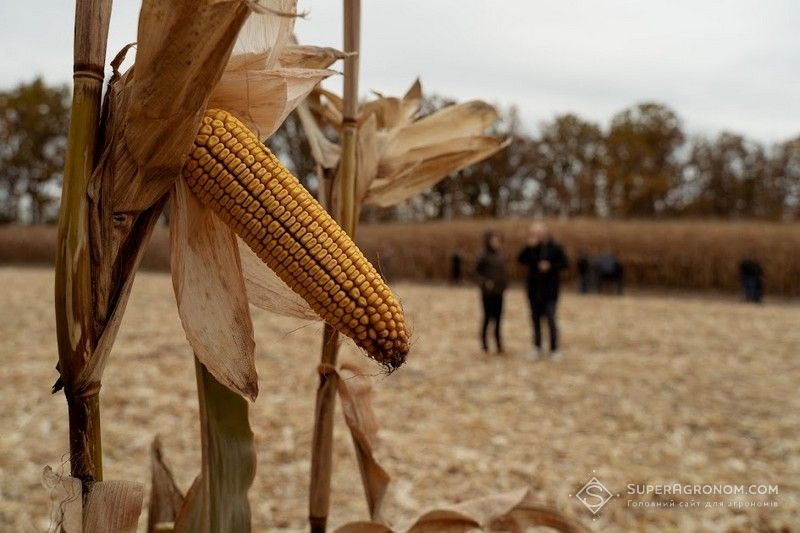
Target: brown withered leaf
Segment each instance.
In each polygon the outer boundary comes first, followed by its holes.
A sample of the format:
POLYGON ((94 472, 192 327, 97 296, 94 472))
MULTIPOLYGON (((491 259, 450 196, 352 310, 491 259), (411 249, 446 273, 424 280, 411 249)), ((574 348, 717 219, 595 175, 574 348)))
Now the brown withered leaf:
POLYGON ((374 521, 368 522, 364 521, 349 523, 337 529, 335 533, 438 533, 442 532, 459 533, 482 531, 488 532, 495 531, 522 533, 529 527, 546 526, 565 533, 578 533, 587 531, 582 525, 551 509, 533 506, 528 503, 529 493, 527 487, 510 492, 494 494, 423 512, 418 516, 398 526, 390 526, 374 521))
POLYGON ((268 55, 265 68, 271 68, 277 65, 278 59, 284 49, 291 41, 296 15, 297 0, 260 0, 251 4, 255 12, 246 22, 239 33, 234 48, 234 54, 267 52, 268 55))
POLYGON ((188 339, 197 357, 217 379, 232 389, 253 400, 257 395, 258 384, 254 360, 254 345, 252 325, 236 237, 230 228, 199 202, 181 178, 176 183, 173 195, 170 231, 171 272, 180 318, 188 339))
POLYGON ((398 173, 390 177, 375 179, 363 200, 364 204, 370 204, 385 207, 399 204, 431 187, 450 174, 493 155, 508 145, 508 140, 492 137, 475 137, 444 142, 436 146, 419 148, 405 155, 403 159, 407 165, 403 171, 403 165, 395 162, 390 169, 398 173), (414 152, 424 153, 429 155, 440 149, 441 153, 414 161, 414 152))
POLYGON ((83 511, 82 484, 79 479, 68 476, 63 476, 56 473, 49 465, 43 468, 42 484, 49 492, 51 503, 50 522, 54 525, 59 526, 62 533, 83 533, 83 511))
POLYGON ((159 524, 174 523, 184 502, 184 496, 178 487, 170 470, 164 460, 160 439, 156 436, 151 445, 151 487, 148 510, 148 518, 147 533, 157 533, 159 524))
POLYGON ((337 390, 341 401, 342 411, 346 423, 351 433, 370 515, 372 522, 386 523, 381 510, 390 480, 390 476, 380 465, 375 458, 372 447, 372 440, 377 432, 377 425, 370 401, 371 387, 360 368, 354 365, 342 365, 340 372, 337 390))
POLYGON ((372 115, 359 127, 357 135, 358 148, 357 149, 357 183, 356 198, 362 198, 366 197, 374 178, 378 175, 378 171, 380 160, 381 146, 385 141, 385 137, 379 134, 377 124, 377 119, 375 115, 372 115))
POLYGON ((135 533, 141 510, 144 492, 142 484, 128 481, 102 481, 93 483, 84 509, 83 526, 83 533, 105 533, 109 532, 122 533, 135 533))
POLYGON ((471 101, 446 107, 405 127, 399 129, 388 146, 385 157, 390 158, 411 150, 440 143, 459 138, 482 134, 497 118, 497 111, 490 105, 481 101, 471 101))
POLYGON ((114 197, 116 211, 134 211, 144 209, 153 203, 170 189, 188 154, 212 89, 220 79, 240 29, 250 12, 247 2, 234 0, 179 1, 166 3, 155 0, 144 0, 139 18, 137 56, 134 68, 128 71, 117 84, 114 102, 118 105, 111 110, 118 126, 111 147, 116 152, 113 159, 120 159, 119 151, 124 150, 131 163, 124 168, 133 175, 115 177, 114 197))
POLYGON ((231 112, 244 122, 262 139, 270 136, 280 125, 301 100, 323 79, 330 75, 333 71, 318 69, 279 68, 270 70, 250 70, 226 72, 216 87, 209 103, 210 107, 224 109, 231 112))
POLYGON ((310 146, 312 156, 318 165, 324 169, 333 169, 338 165, 341 149, 338 145, 328 140, 322 131, 316 119, 310 110, 307 102, 301 102, 296 109, 310 146))

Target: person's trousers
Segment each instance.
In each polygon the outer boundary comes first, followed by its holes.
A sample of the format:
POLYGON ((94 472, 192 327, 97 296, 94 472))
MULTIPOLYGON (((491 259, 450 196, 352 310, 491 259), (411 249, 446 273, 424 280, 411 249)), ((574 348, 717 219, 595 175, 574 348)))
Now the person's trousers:
POLYGON ((541 326, 542 318, 545 318, 547 322, 551 352, 558 351, 558 330, 556 318, 556 314, 557 300, 536 301, 531 298, 530 303, 532 315, 534 344, 536 348, 541 348, 542 344, 542 331, 541 326))
POLYGON ((494 322, 494 333, 497 349, 502 351, 501 330, 501 324, 503 304, 503 295, 487 294, 482 294, 483 314, 483 319, 481 337, 483 349, 488 350, 487 334, 490 323, 494 322))

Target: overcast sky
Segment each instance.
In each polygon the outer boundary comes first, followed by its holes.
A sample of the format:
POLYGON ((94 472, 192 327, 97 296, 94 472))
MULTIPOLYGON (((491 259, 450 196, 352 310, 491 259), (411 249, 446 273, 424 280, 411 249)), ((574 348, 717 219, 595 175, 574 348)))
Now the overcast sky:
MULTIPOLYGON (((658 2, 642 0, 523 0, 502 2, 486 0, 363 0, 363 24, 361 76, 362 95, 373 89, 389 94, 400 94, 419 75, 425 90, 462 99, 479 98, 503 105, 517 104, 527 128, 535 132, 539 123, 563 112, 574 112, 607 125, 614 112, 641 100, 657 100, 675 108, 689 132, 711 134, 726 128, 769 143, 800 134, 800 4, 794 0, 675 0, 658 2)), ((28 2, 1 1, 0 6, 0 87, 7 87, 41 74, 51 83, 71 80, 73 0, 35 0, 28 2)), ((307 19, 298 21, 296 29, 301 42, 339 47, 341 42, 341 2, 333 0, 300 0, 300 8, 309 12, 307 19)), ((139 0, 115 0, 109 42, 109 58, 126 43, 135 40, 139 0)))

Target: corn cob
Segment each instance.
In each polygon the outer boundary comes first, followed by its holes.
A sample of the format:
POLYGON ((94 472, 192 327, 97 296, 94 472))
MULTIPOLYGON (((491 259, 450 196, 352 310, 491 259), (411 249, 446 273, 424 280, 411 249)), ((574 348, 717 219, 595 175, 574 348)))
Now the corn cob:
POLYGON ((234 116, 222 110, 208 110, 195 140, 192 152, 183 169, 183 176, 190 188, 203 204, 209 207, 293 290, 306 300, 321 317, 343 334, 351 338, 374 359, 392 369, 399 367, 404 361, 409 348, 409 335, 400 305, 381 277, 345 232, 256 136, 234 116))

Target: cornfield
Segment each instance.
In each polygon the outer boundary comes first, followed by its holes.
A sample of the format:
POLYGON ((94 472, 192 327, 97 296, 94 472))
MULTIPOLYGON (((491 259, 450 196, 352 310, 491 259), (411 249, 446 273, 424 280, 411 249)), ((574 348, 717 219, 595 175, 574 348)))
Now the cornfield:
MULTIPOLYGON (((575 260, 581 250, 591 255, 606 251, 616 255, 625 268, 626 283, 639 287, 688 291, 702 290, 735 292, 739 286, 738 264, 745 255, 752 255, 764 265, 766 294, 789 297, 800 296, 800 225, 759 222, 693 221, 609 221, 590 219, 550 220, 548 225, 555 238, 564 244, 572 263, 568 276, 575 277, 575 260)), ((465 272, 469 272, 477 252, 481 249, 483 234, 489 228, 500 230, 504 236, 504 246, 514 277, 520 281, 525 273, 516 264, 516 254, 524 245, 526 231, 531 221, 524 219, 506 220, 469 220, 415 224, 364 225, 359 234, 359 243, 371 259, 397 279, 448 280, 451 256, 458 251, 463 255, 465 272)))
MULTIPOLYGON (((550 221, 554 236, 565 244, 574 265, 567 276, 575 277, 574 261, 580 249, 592 253, 607 250, 617 255, 625 267, 628 281, 636 287, 685 291, 738 291, 738 263, 745 254, 752 253, 764 263, 767 295, 793 297, 800 295, 800 229, 797 225, 761 222, 697 221, 608 221, 584 219, 550 221)), ((498 228, 504 233, 506 250, 513 274, 520 280, 523 274, 514 264, 514 254, 522 244, 529 220, 468 220, 411 224, 361 224, 357 241, 378 269, 388 269, 394 278, 427 281, 445 281, 449 278, 450 256, 457 250, 464 255, 465 269, 469 269, 481 245, 482 233, 489 228, 498 228)), ((55 236, 53 227, 0 227, 0 264, 19 264, 42 265, 52 264, 55 236)), ((156 228, 141 267, 148 270, 165 271, 169 268, 168 236, 162 228, 156 228)))

